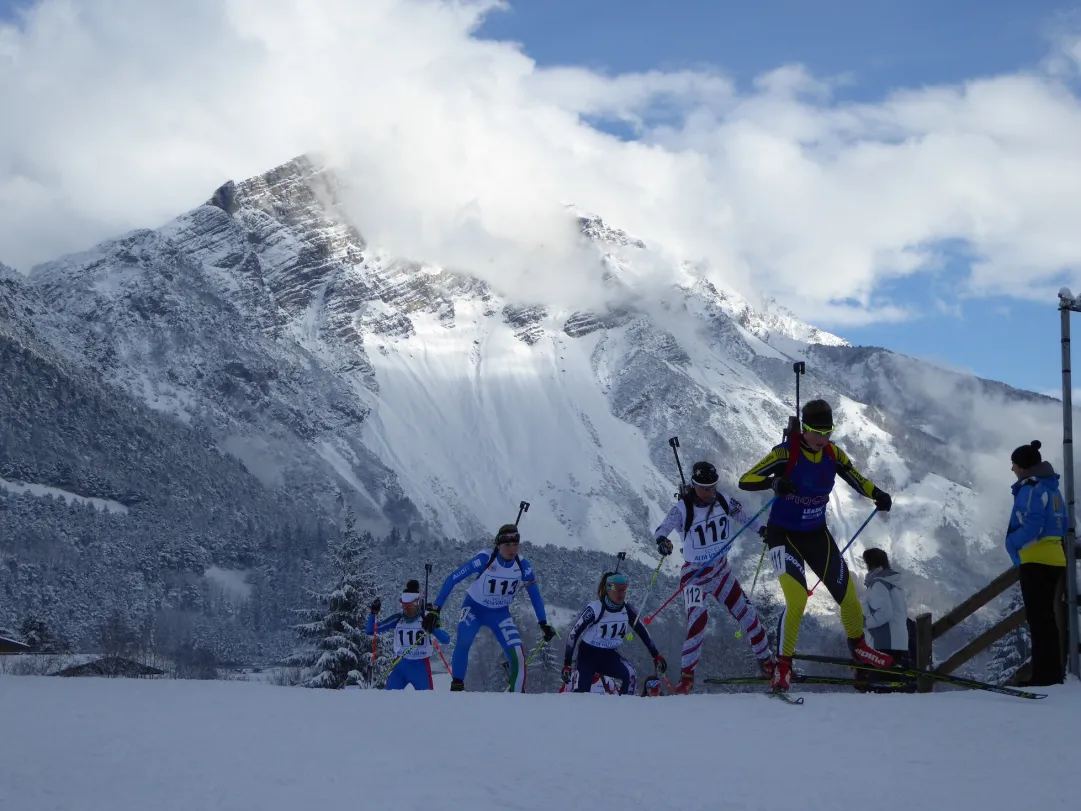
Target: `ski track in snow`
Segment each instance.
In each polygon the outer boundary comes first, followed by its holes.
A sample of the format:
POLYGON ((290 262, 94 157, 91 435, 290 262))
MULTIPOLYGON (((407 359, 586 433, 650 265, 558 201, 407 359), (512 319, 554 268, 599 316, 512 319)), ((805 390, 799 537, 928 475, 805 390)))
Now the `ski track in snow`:
POLYGON ((519 695, 488 693, 333 691, 281 688, 256 683, 0 677, 0 760, 7 778, 0 781, 0 808, 24 811, 290 811, 325 808, 392 809, 396 811, 551 811, 555 809, 657 809, 745 811, 868 809, 875 811, 998 811, 1075 809, 1081 789, 1073 721, 1081 714, 1081 685, 1049 688, 1050 698, 1035 702, 977 692, 887 696, 814 694, 799 708, 754 695, 702 695, 651 700, 590 695, 519 695))

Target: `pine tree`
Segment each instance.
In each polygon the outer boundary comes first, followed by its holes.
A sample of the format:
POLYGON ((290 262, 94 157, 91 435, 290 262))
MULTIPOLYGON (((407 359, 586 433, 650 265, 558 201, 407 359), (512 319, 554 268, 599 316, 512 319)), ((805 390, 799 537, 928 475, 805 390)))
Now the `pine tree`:
MULTIPOLYGON (((1031 644, 1027 624, 1023 623, 1020 627, 1009 633, 990 646, 991 658, 985 669, 985 680, 993 684, 1004 685, 1021 666, 1027 662, 1031 653, 1031 644)), ((1023 607, 1023 601, 1019 587, 1014 587, 1010 593, 1010 600, 998 619, 1001 620, 1023 607)))
POLYGON ((309 641, 310 647, 289 657, 286 664, 310 668, 304 686, 339 689, 351 678, 364 687, 373 687, 391 664, 386 652, 377 655, 374 666, 371 661, 372 637, 364 632, 370 605, 376 594, 371 555, 374 540, 369 532, 358 533, 355 527, 355 517, 351 509, 346 506, 344 524, 340 540, 330 548, 330 564, 334 573, 333 585, 324 593, 309 592, 317 606, 299 611, 306 621, 293 627, 302 639, 309 641))

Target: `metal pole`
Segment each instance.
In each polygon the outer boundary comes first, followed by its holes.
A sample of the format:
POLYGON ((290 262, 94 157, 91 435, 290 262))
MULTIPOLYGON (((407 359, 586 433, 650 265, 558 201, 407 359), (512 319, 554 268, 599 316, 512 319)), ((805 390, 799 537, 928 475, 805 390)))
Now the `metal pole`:
POLYGON ((1062 371, 1063 425, 1063 475, 1068 514, 1068 525, 1065 543, 1066 561, 1067 635, 1068 641, 1067 670, 1081 680, 1081 662, 1079 656, 1078 599, 1076 573, 1076 525, 1074 467, 1072 433, 1072 399, 1070 321, 1071 310, 1078 305, 1068 290, 1063 289, 1060 293, 1062 371))

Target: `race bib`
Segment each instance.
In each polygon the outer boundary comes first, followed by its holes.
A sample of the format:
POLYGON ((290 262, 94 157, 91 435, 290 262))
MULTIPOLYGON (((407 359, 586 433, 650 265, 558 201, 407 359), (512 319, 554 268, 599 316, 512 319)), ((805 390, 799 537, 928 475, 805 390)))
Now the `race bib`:
POLYGON ((702 585, 688 584, 683 590, 686 608, 689 610, 693 608, 702 606, 705 602, 706 590, 702 585))

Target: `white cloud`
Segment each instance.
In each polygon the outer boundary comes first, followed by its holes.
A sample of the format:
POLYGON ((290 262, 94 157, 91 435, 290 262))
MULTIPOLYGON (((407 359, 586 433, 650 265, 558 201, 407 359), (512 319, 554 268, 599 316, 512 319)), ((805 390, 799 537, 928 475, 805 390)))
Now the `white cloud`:
POLYGON ((728 285, 771 294, 805 318, 827 325, 906 316, 906 311, 878 293, 882 281, 940 264, 934 245, 944 239, 968 241, 978 258, 968 293, 1052 298, 1063 281, 1081 288, 1081 112, 1076 83, 1081 41, 1059 33, 1048 60, 1035 70, 895 93, 873 104, 839 104, 829 82, 797 66, 780 66, 742 90, 715 70, 610 75, 582 68, 539 69, 517 45, 474 39, 480 19, 499 4, 418 0, 193 0, 114 0, 97 3, 43 0, 16 25, 0 28, 0 258, 21 268, 129 228, 156 224, 206 199, 220 181, 257 174, 304 151, 323 150, 358 184, 353 206, 362 233, 397 252, 474 270, 510 292, 537 298, 588 294, 589 258, 579 252, 560 201, 570 200, 678 257, 707 262, 728 285), (624 121, 640 134, 639 142, 622 141, 588 125, 601 118, 624 121))

